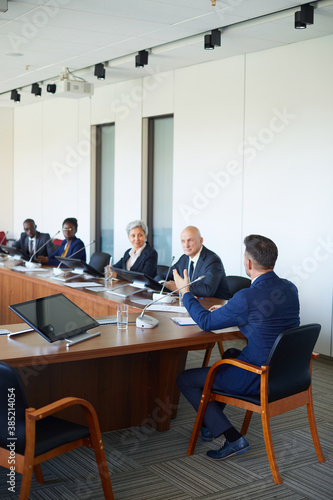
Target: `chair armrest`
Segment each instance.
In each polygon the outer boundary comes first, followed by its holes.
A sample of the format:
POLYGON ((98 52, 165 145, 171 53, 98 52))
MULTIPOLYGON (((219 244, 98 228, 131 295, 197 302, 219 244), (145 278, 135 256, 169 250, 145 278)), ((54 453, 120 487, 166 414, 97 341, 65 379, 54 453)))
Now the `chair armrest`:
POLYGON ((55 402, 40 408, 39 409, 29 408, 26 411, 26 416, 30 419, 36 421, 42 419, 60 411, 70 406, 79 405, 83 407, 92 413, 95 413, 94 407, 87 401, 81 398, 71 397, 65 397, 55 402))
POLYGON ((222 365, 227 364, 235 366, 257 374, 260 375, 266 372, 268 368, 267 366, 263 366, 259 367, 257 366, 241 360, 239 360, 236 358, 227 358, 219 361, 218 361, 212 365, 207 376, 207 377, 212 375, 210 373, 215 374, 216 370, 222 365))
POLYGON ((232 365, 260 375, 260 376, 267 372, 269 366, 264 366, 260 367, 256 366, 241 360, 237 360, 237 358, 227 358, 216 362, 211 367, 207 375, 205 383, 202 394, 202 402, 204 397, 204 395, 211 391, 216 372, 220 366, 225 365, 232 365))

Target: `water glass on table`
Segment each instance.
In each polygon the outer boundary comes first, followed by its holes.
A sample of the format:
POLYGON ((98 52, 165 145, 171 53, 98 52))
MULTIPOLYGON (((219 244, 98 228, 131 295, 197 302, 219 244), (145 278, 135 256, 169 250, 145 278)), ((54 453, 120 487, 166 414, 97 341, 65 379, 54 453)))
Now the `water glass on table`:
POLYGON ((112 288, 112 271, 110 265, 109 265, 104 268, 104 285, 106 289, 112 288))
POLYGON ((124 330, 128 328, 128 305, 126 304, 118 304, 117 307, 117 328, 120 329, 124 330))

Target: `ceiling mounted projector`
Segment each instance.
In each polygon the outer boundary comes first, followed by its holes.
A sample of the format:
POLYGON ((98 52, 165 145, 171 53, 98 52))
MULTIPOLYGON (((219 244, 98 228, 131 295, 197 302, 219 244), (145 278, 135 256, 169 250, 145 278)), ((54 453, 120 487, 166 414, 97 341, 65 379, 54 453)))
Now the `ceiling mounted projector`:
POLYGON ((94 94, 94 85, 84 81, 64 79, 56 83, 56 97, 77 98, 87 97, 94 94))

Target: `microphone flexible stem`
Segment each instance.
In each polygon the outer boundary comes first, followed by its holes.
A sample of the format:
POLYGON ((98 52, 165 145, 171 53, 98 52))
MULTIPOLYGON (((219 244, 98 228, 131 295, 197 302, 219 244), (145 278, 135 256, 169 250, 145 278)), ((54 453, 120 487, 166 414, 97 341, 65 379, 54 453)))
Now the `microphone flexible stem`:
MULTIPOLYGON (((85 246, 80 248, 75 252, 68 257, 70 259, 75 255, 84 249, 88 247, 94 243, 95 243, 96 240, 94 240, 85 246)), ((62 262, 61 261, 57 267, 57 269, 61 266, 62 262)))
POLYGON ((205 275, 202 275, 194 280, 171 292, 170 292, 165 296, 159 298, 146 305, 143 310, 139 317, 143 317, 144 315, 145 310, 155 303, 161 300, 167 296, 171 296, 171 295, 188 286, 192 284, 205 278, 205 275))
POLYGON ((163 286, 160 292, 160 294, 162 294, 164 290, 166 282, 167 279, 171 268, 175 258, 175 256, 173 256, 168 270, 166 276, 163 286))
POLYGON ((36 250, 32 256, 30 257, 29 262, 32 262, 32 260, 39 251, 46 245, 55 238, 56 235, 60 233, 60 230, 58 231, 48 240, 40 247, 36 250))

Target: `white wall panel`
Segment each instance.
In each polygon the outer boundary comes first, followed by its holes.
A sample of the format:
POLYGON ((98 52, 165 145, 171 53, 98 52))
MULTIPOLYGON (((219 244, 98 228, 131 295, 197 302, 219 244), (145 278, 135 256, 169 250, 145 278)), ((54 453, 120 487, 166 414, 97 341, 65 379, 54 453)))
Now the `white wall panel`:
POLYGON ((14 217, 13 210, 13 201, 14 197, 13 190, 13 169, 14 161, 13 157, 14 145, 13 127, 14 123, 14 116, 13 109, 9 108, 0 108, 0 157, 1 175, 2 187, 0 199, 0 231, 9 231, 7 237, 9 238, 13 237, 13 221, 14 217))
MULTIPOLYGON (((84 202, 89 206, 90 202, 90 180, 89 169, 84 166, 90 163, 90 153, 86 151, 83 135, 79 133, 84 127, 84 121, 80 112, 84 108, 80 99, 56 99, 51 101, 45 101, 43 108, 43 164, 44 186, 43 196, 45 200, 46 210, 49 221, 49 230, 52 234, 62 227, 63 220, 68 217, 77 217, 79 225, 77 236, 87 244, 90 238, 89 219, 81 210, 84 202), (84 185, 80 182, 80 175, 84 170, 86 178, 84 185)), ((85 121, 85 133, 89 135, 89 122, 85 121)), ((63 237, 61 232, 58 237, 63 237)))
POLYGON ((174 97, 174 72, 155 74, 153 68, 150 76, 143 78, 142 87, 142 116, 147 117, 158 116, 173 113, 174 97))
POLYGON ((243 135, 244 69, 244 57, 235 58, 183 69, 176 72, 175 83, 174 156, 173 225, 173 251, 176 256, 181 254, 179 239, 180 232, 186 225, 194 225, 200 228, 206 246, 220 255, 225 266, 227 274, 238 274, 242 272, 241 244, 242 212, 242 158, 238 151, 243 135))
POLYGON ((333 236, 332 225, 333 203, 332 191, 333 179, 332 159, 333 155, 333 103, 332 92, 333 68, 330 63, 333 46, 333 38, 329 37, 266 51, 247 56, 246 75, 246 84, 244 197, 243 201, 244 219, 244 233, 258 232, 272 238, 278 245, 280 254, 276 270, 283 276, 290 278, 299 288, 301 303, 301 322, 318 322, 322 324, 322 331, 317 347, 319 351, 329 354, 331 345, 333 255, 333 236))
POLYGON ((91 123, 95 125, 100 124, 110 123, 114 122, 115 118, 115 110, 118 104, 115 95, 116 85, 108 85, 106 86, 95 90, 94 95, 90 98, 91 106, 91 123))
POLYGON ((46 176, 43 167, 42 149, 43 145, 42 131, 43 125, 43 106, 41 102, 35 104, 17 108, 15 111, 14 130, 14 166, 14 236, 16 240, 19 236, 23 229, 23 221, 27 218, 34 218, 39 230, 48 233, 47 218, 43 216, 43 203, 44 197, 46 176))
POLYGON ((116 85, 115 97, 118 104, 115 109, 115 184, 116 188, 115 193, 115 232, 116 236, 114 244, 115 253, 114 257, 115 261, 122 257, 125 250, 130 246, 125 228, 129 221, 141 218, 141 168, 142 118, 142 103, 138 96, 143 95, 138 89, 142 88, 142 80, 134 80, 116 85))

